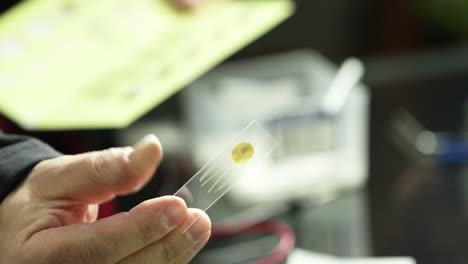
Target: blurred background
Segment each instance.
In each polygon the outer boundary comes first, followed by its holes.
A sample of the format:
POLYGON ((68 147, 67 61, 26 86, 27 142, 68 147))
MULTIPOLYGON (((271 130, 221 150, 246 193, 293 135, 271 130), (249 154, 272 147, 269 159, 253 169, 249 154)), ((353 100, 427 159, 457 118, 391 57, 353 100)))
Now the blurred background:
MULTIPOLYGON (((468 262, 468 173, 468 100, 468 2, 455 0, 345 0, 327 1, 295 0, 296 11, 293 16, 156 106, 126 127, 110 129, 81 129, 46 131, 26 129, 2 111, 0 127, 3 131, 30 135, 41 138, 61 151, 69 154, 131 144, 146 133, 154 133, 160 138, 165 150, 165 158, 153 181, 138 194, 120 198, 102 209, 102 216, 120 210, 127 210, 145 199, 173 193, 212 157, 235 131, 240 131, 253 119, 259 120, 280 145, 263 169, 252 177, 246 177, 208 211, 215 223, 215 236, 194 262, 199 263, 247 263, 269 257, 264 263, 280 263, 282 250, 290 253, 291 241, 295 241, 295 248, 342 257, 393 256, 411 256, 420 264, 442 263, 455 264, 468 262), (330 90, 340 65, 349 57, 358 58, 364 66, 364 76, 343 99, 343 103, 334 111, 324 111, 323 102, 330 90)), ((20 2, 9 0, 0 2, 1 15, 20 2)))

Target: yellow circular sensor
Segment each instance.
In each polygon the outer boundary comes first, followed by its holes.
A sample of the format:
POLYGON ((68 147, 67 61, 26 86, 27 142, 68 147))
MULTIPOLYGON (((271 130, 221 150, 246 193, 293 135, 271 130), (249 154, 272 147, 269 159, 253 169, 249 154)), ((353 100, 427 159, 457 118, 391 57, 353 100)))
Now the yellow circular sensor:
POLYGON ((243 142, 234 147, 232 151, 232 159, 237 163, 241 164, 246 162, 250 160, 252 157, 254 153, 254 148, 251 143, 243 142))

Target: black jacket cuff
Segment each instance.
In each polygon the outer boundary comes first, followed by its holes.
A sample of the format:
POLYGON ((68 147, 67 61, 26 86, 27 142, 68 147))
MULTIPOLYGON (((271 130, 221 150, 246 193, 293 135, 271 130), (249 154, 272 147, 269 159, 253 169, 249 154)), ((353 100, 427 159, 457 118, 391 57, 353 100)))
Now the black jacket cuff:
POLYGON ((59 156, 62 154, 39 140, 22 136, 0 134, 0 202, 20 184, 34 166, 41 161, 59 156))

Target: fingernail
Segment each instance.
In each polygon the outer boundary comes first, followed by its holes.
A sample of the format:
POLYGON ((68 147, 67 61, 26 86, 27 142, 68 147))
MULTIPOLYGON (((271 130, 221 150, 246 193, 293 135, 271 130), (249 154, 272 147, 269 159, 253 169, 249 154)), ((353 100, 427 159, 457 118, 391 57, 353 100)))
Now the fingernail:
POLYGON ((138 143, 134 145, 134 149, 137 150, 143 149, 149 144, 155 144, 160 145, 160 143, 157 137, 152 134, 149 134, 142 138, 138 143))
POLYGON ((161 150, 161 154, 162 152, 162 147, 160 142, 157 137, 151 134, 147 135, 141 139, 138 143, 133 146, 133 150, 129 157, 131 161, 132 160, 138 160, 145 157, 148 153, 144 150, 152 144, 154 144, 158 145, 161 150))
POLYGON ((166 228, 170 229, 178 225, 185 218, 186 212, 187 209, 181 203, 177 202, 172 202, 168 205, 167 205, 163 212, 162 218, 163 224, 164 224, 166 228))

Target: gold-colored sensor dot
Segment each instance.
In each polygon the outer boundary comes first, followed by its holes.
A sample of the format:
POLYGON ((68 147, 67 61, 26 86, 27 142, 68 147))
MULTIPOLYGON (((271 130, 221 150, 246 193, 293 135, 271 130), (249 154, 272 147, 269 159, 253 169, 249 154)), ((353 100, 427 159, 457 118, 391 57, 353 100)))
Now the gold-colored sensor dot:
POLYGON ((252 157, 254 153, 254 148, 251 143, 244 142, 243 143, 239 143, 237 146, 236 145, 232 151, 232 159, 237 163, 241 164, 246 162, 250 160, 252 157))

